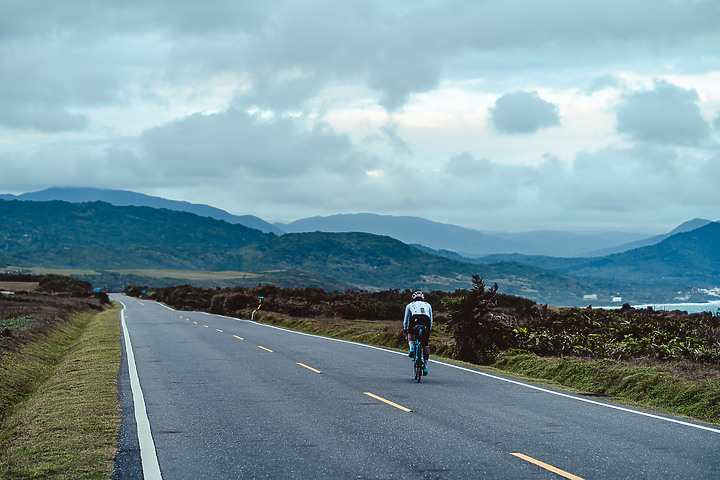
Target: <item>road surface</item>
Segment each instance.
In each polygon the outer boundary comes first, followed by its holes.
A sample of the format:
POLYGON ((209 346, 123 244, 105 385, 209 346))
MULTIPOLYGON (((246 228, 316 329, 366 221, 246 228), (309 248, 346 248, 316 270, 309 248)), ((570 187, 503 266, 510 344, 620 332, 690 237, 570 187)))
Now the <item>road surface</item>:
POLYGON ((688 479, 720 479, 720 428, 545 389, 514 380, 431 360, 428 375, 421 384, 413 382, 411 362, 405 353, 297 333, 244 320, 195 312, 175 311, 157 303, 118 295, 112 297, 125 305, 122 314, 124 360, 119 379, 123 418, 116 478, 211 479, 236 478, 509 479, 688 479))

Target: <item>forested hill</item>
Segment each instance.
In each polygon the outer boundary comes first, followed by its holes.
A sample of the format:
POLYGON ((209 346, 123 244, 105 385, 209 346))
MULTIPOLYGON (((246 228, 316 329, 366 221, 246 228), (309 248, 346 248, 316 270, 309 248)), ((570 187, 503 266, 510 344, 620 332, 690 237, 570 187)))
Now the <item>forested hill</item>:
POLYGON ((51 267, 99 268, 196 268, 219 269, 225 264, 224 255, 252 243, 265 241, 275 236, 237 224, 233 224, 184 212, 133 206, 118 207, 103 202, 71 203, 60 201, 39 202, 29 201, 0 201, 0 262, 51 267))
POLYGON ((624 278, 633 282, 642 283, 681 281, 699 284, 703 286, 720 286, 720 222, 711 222, 706 225, 688 232, 677 233, 654 245, 635 249, 622 253, 596 259, 592 259, 584 263, 578 264, 564 270, 568 275, 624 278))
POLYGON ((594 277, 611 280, 620 279, 630 283, 647 285, 672 284, 687 288, 694 287, 720 287, 720 222, 710 222, 694 230, 675 233, 656 244, 602 257, 584 258, 561 258, 544 256, 510 255, 494 255, 482 258, 486 262, 509 261, 518 262, 527 264, 580 278, 594 277))

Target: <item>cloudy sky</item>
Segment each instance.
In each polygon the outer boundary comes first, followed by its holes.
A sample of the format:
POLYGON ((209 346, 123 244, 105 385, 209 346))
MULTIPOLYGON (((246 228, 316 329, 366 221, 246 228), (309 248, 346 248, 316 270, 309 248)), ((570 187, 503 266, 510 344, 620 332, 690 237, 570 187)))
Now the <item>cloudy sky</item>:
POLYGON ((542 229, 581 231, 622 230, 657 234, 695 217, 720 220, 720 4, 715 0, 607 0, 603 2, 512 0, 303 1, 171 0, 0 0, 0 192, 17 194, 57 186, 88 186, 128 190, 219 207, 235 214, 253 214, 270 221, 290 221, 308 216, 366 212, 417 216, 483 230, 524 231, 542 229))

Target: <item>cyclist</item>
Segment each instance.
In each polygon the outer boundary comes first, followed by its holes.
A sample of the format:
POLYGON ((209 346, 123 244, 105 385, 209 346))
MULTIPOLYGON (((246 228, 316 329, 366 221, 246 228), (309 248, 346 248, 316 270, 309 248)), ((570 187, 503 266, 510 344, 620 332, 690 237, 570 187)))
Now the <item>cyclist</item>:
POLYGON ((426 326, 420 339, 421 345, 423 346, 424 360, 423 375, 427 375, 427 364, 430 352, 429 345, 429 336, 433 323, 432 309, 430 304, 424 301, 424 294, 420 291, 415 291, 412 295, 412 301, 406 306, 403 324, 403 328, 407 338, 410 348, 409 357, 414 357, 414 346, 415 336, 413 332, 413 327, 417 325, 424 325, 426 326))

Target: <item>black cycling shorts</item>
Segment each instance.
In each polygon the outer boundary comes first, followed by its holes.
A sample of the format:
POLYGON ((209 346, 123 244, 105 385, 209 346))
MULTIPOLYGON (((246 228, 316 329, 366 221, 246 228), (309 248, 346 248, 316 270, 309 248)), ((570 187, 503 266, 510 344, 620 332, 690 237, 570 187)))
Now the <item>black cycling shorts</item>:
POLYGON ((427 327, 421 332, 423 332, 420 336, 420 341, 422 346, 429 346, 430 326, 430 317, 423 315, 412 316, 409 320, 408 329, 406 332, 412 332, 414 327, 417 325, 423 325, 427 327))

